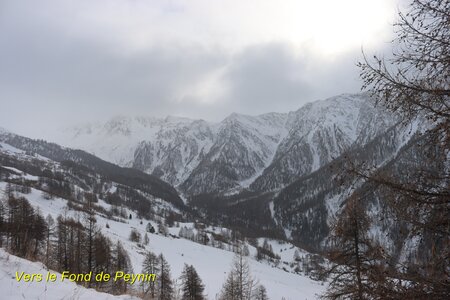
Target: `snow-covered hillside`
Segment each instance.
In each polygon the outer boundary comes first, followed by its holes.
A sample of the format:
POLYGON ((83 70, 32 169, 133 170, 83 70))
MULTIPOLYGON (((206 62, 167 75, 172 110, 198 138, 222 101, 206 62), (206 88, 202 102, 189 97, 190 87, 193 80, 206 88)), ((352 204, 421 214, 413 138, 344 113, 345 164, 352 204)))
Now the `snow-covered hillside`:
MULTIPOLYGON (((205 292, 209 299, 216 299, 231 267, 232 260, 235 254, 231 251, 201 244, 184 238, 179 237, 180 230, 185 227, 195 232, 194 224, 190 222, 178 222, 168 229, 168 235, 147 232, 148 222, 157 228, 157 222, 153 220, 149 221, 138 217, 138 212, 125 208, 126 218, 109 218, 102 212, 111 210, 112 206, 100 197, 96 205, 102 208, 96 215, 98 228, 114 243, 120 240, 129 255, 134 273, 141 272, 143 259, 147 250, 165 256, 171 267, 172 278, 178 279, 185 263, 193 265, 202 279, 206 287, 205 292), (149 238, 149 245, 129 241, 130 232, 133 228, 143 236, 147 234, 149 238), (131 213, 132 219, 127 218, 131 213)), ((295 251, 303 257, 309 255, 305 251, 296 247, 289 243, 272 240, 267 240, 275 253, 280 256, 280 260, 276 263, 264 260, 260 261, 255 260, 256 248, 248 243, 244 243, 249 249, 248 261, 255 280, 266 287, 270 299, 315 299, 325 288, 321 282, 315 281, 294 271, 296 264, 294 257, 295 251)), ((30 299, 102 299, 109 296, 66 283, 51 287, 55 283, 17 283, 14 278, 15 271, 36 272, 43 272, 45 266, 7 255, 3 250, 0 254, 0 286, 8 290, 9 299, 30 299)), ((33 187, 27 193, 15 192, 18 197, 23 196, 44 216, 51 215, 55 221, 60 214, 77 219, 82 218, 83 212, 75 209, 69 209, 67 200, 57 196, 50 199, 40 190, 33 187)), ((40 177, 27 173, 20 169, 19 164, 15 167, 9 166, 4 159, 0 169, 9 172, 7 177, 1 177, 17 183, 26 183, 30 186, 39 186, 40 177)), ((32 166, 31 160, 41 161, 45 159, 35 156, 31 156, 23 151, 2 142, 0 152, 13 157, 23 162, 29 162, 28 167, 32 166)), ((170 204, 160 199, 153 199, 152 203, 156 211, 166 209, 177 212, 178 210, 170 204)), ((63 167, 59 163, 46 159, 45 163, 49 164, 54 172, 64 172, 63 167)), ((226 228, 208 226, 204 230, 212 240, 212 232, 228 231, 226 228)), ((0 180, 0 194, 4 194, 8 183, 0 180)), ((72 189, 79 191, 84 190, 81 183, 74 183, 72 189)), ((116 190, 120 185, 114 182, 110 187, 110 191, 116 190)), ((72 180, 67 176, 64 180, 72 180)), ((165 221, 159 217, 159 221, 165 221)), ((140 288, 135 286, 136 291, 140 288)))
MULTIPOLYGON (((205 291, 209 299, 216 299, 231 267, 232 260, 234 256, 234 252, 214 248, 196 243, 189 240, 156 234, 147 233, 150 240, 149 245, 143 248, 128 240, 132 227, 139 231, 143 236, 146 232, 145 228, 147 223, 140 224, 140 220, 136 218, 129 220, 125 223, 112 221, 97 215, 97 223, 103 232, 114 241, 120 240, 129 254, 135 274, 141 272, 145 251, 149 250, 155 253, 163 253, 170 264, 173 278, 179 277, 185 263, 194 265, 206 287, 205 291), (110 228, 106 228, 107 223, 110 228)), ((255 279, 266 287, 270 299, 279 299, 283 297, 287 300, 308 299, 316 299, 318 294, 322 293, 325 287, 322 283, 312 280, 307 277, 288 272, 264 262, 258 262, 253 258, 257 251, 250 246, 250 256, 248 260, 255 279)), ((66 200, 58 198, 51 200, 44 199, 41 192, 33 190, 31 194, 25 195, 32 205, 37 208, 45 215, 51 214, 54 219, 60 214, 65 212, 69 215, 76 216, 77 212, 67 211, 66 200)), ((10 267, 6 274, 12 274, 16 271, 36 270, 39 274, 44 267, 40 264, 28 262, 31 267, 22 267, 28 261, 19 259, 22 265, 10 267)), ((277 241, 270 241, 275 251, 286 248, 291 248, 284 256, 285 261, 292 261, 294 251, 291 244, 280 245, 277 241)), ((84 289, 68 290, 69 295, 75 295, 75 297, 66 299, 89 299, 80 296, 86 291, 84 289), (76 293, 81 297, 77 298, 76 293)), ((178 235, 180 228, 168 228, 171 233, 178 235)), ((5 183, 0 183, 0 190, 5 190, 5 183)), ((45 287, 45 283, 33 283, 34 288, 40 284, 45 287)), ((62 288, 74 289, 74 285, 62 288)), ((179 226, 192 226, 192 224, 183 224, 179 226)), ((13 278, 12 283, 19 285, 13 278)), ((109 205, 102 202, 103 207, 109 205)), ((45 299, 60 299, 49 297, 45 299)), ((157 223, 152 222, 155 228, 157 223)))

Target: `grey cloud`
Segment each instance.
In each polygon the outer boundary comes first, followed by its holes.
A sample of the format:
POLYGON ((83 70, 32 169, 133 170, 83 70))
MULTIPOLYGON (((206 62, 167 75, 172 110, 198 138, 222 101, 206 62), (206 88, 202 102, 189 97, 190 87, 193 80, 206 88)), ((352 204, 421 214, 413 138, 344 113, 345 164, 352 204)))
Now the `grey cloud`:
POLYGON ((282 45, 276 44, 268 44, 270 45, 255 46, 243 52, 241 56, 237 58, 226 77, 231 87, 230 96, 230 101, 240 106, 248 112, 250 110, 260 110, 271 111, 280 109, 280 104, 289 106, 301 99, 303 95, 310 93, 310 87, 300 78, 296 78, 295 74, 300 70, 304 68, 304 63, 296 59, 288 49, 282 45))
POLYGON ((286 110, 286 108, 295 105, 303 98, 311 93, 311 87, 298 75, 305 67, 305 61, 295 58, 291 50, 285 45, 275 43, 250 47, 234 60, 225 79, 229 82, 230 88, 229 100, 233 105, 247 112, 260 113, 278 110, 286 110))
POLYGON ((209 70, 223 64, 223 55, 216 52, 212 53, 202 47, 173 45, 161 45, 135 52, 131 55, 107 40, 96 39, 92 37, 67 35, 58 28, 44 22, 35 27, 34 21, 21 20, 17 28, 7 27, 7 38, 0 27, 0 67, 0 103, 7 108, 1 111, 1 125, 13 129, 20 127, 19 131, 26 132, 40 126, 52 127, 65 125, 69 122, 81 122, 98 118, 106 118, 116 114, 137 114, 164 115, 172 113, 177 104, 178 90, 198 80, 209 70))
POLYGON ((229 52, 219 47, 207 47, 194 44, 164 42, 156 40, 153 45, 139 50, 131 50, 110 37, 92 34, 81 30, 67 31, 66 27, 60 25, 65 22, 56 17, 47 19, 29 9, 16 7, 0 14, 0 113, 0 125, 26 135, 39 136, 44 129, 50 132, 53 128, 98 119, 106 119, 118 114, 165 116, 170 114, 210 120, 219 120, 232 112, 256 114, 272 111, 287 111, 296 109, 306 102, 344 92, 358 92, 359 84, 355 63, 359 53, 350 53, 333 61, 322 60, 306 49, 296 49, 283 42, 270 42, 247 47, 236 53, 229 52), (215 99, 199 99, 200 95, 191 92, 193 86, 202 86, 202 81, 217 70, 223 70, 217 80, 224 93, 210 97, 215 99))
POLYGON ((284 112, 297 109, 302 105, 308 102, 346 92, 358 92, 360 85, 356 64, 359 54, 355 52, 342 55, 339 59, 327 61, 317 57, 306 48, 298 50, 285 43, 268 43, 251 47, 247 49, 234 59, 225 77, 230 87, 227 101, 234 109, 250 114, 262 113, 272 111, 284 112))

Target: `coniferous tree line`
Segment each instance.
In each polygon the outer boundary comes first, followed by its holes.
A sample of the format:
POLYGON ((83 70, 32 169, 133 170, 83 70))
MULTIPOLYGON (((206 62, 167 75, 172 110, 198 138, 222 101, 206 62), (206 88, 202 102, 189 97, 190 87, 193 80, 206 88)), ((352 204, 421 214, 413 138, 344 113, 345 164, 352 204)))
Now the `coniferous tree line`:
POLYGON ((194 228, 189 228, 185 226, 180 227, 178 236, 204 245, 208 245, 216 248, 223 249, 237 253, 242 253, 245 257, 250 255, 249 249, 245 242, 246 240, 257 249, 256 259, 259 260, 265 259, 276 263, 279 261, 280 257, 274 253, 272 248, 266 238, 262 247, 258 247, 257 239, 253 238, 245 238, 239 231, 222 228, 219 233, 207 230, 205 224, 194 222, 194 228))
POLYGON ((22 257, 28 257, 33 258, 38 255, 43 241, 45 237, 44 233, 47 227, 46 221, 40 212, 35 210, 24 197, 16 197, 10 192, 11 186, 7 185, 6 193, 8 196, 6 201, 0 201, 0 245, 9 249, 15 254, 22 257))
POLYGON ((189 205, 196 208, 197 210, 205 212, 205 222, 239 230, 243 234, 248 237, 258 237, 263 236, 276 239, 283 239, 284 235, 283 232, 274 222, 267 204, 272 200, 273 195, 269 193, 248 192, 244 192, 226 196, 221 194, 200 194, 189 197, 189 205))
MULTIPOLYGON (((60 183, 52 177, 57 173, 49 170, 43 176, 39 177, 37 184, 32 182, 11 183, 9 177, 4 196, 0 202, 0 246, 4 247, 13 254, 33 260, 40 260, 50 268, 60 272, 67 271, 75 274, 93 272, 93 276, 101 272, 108 273, 112 275, 117 271, 132 273, 130 260, 126 251, 120 242, 113 244, 109 238, 103 235, 97 224, 95 214, 99 212, 96 206, 97 198, 96 193, 81 193, 72 187, 68 182, 60 183), (43 190, 43 195, 49 199, 63 196, 68 198, 67 207, 73 212, 69 215, 67 210, 55 218, 50 215, 44 218, 40 212, 32 207, 25 197, 18 197, 16 193, 28 193, 32 190, 29 185, 43 190)), ((170 274, 170 267, 162 254, 155 257, 155 268, 146 270, 157 275, 157 283, 151 283, 148 291, 153 295, 151 299, 174 299, 176 288, 170 274)), ((200 284, 196 287, 185 288, 183 299, 206 299, 202 295, 204 287, 193 266, 190 266, 183 274, 180 281, 190 286, 192 282, 200 284)), ((123 281, 104 283, 93 282, 79 283, 100 290, 116 294, 126 293, 129 288, 127 283, 123 281)), ((142 238, 137 231, 132 231, 130 237, 133 241, 141 242, 142 238)), ((158 232, 165 235, 168 229, 164 223, 158 222, 158 232)), ((148 223, 148 232, 155 232, 154 228, 148 223)), ((128 213, 123 215, 128 219, 128 213)))
MULTIPOLYGON (((15 255, 29 259, 42 261, 48 267, 60 272, 66 271, 77 274, 93 272, 93 276, 101 272, 114 275, 116 271, 132 272, 130 260, 127 252, 120 243, 113 244, 111 240, 102 234, 96 223, 96 219, 93 212, 75 217, 69 217, 66 212, 55 219, 49 214, 45 219, 39 210, 33 208, 25 197, 17 197, 11 190, 12 185, 8 184, 4 196, 0 201, 0 245, 15 255)), ((113 293, 123 293, 127 291, 127 284, 120 280, 114 283, 106 284, 93 281, 82 284, 113 293)))
POLYGON ((265 239, 262 246, 260 246, 256 245, 257 252, 256 257, 257 260, 259 261, 264 259, 274 261, 276 261, 280 259, 280 256, 279 256, 273 252, 272 246, 268 243, 267 239, 265 239))
MULTIPOLYGON (((102 169, 104 162, 96 158, 91 165, 87 166, 78 162, 67 160, 61 160, 62 153, 57 155, 59 163, 47 162, 37 159, 31 158, 24 161, 12 155, 0 152, 0 165, 9 166, 38 177, 38 181, 15 178, 16 172, 5 168, 0 167, 0 177, 16 184, 16 188, 34 188, 42 191, 44 197, 48 199, 58 197, 70 200, 70 204, 74 209, 83 210, 83 200, 88 198, 90 193, 93 197, 92 202, 95 203, 97 196, 115 206, 111 211, 102 212, 109 217, 120 216, 120 211, 117 211, 116 207, 125 206, 138 212, 138 217, 153 218, 155 214, 152 201, 155 191, 160 192, 158 182, 153 180, 150 175, 146 174, 127 178, 124 174, 132 173, 140 171, 120 168, 116 170, 120 175, 120 180, 114 180, 115 178, 110 172, 109 168, 102 169), (117 184, 114 192, 110 192, 113 181, 117 184), (96 164, 100 164, 102 172, 97 173, 96 164), (148 188, 154 184, 159 188, 148 188), (81 190, 90 191, 86 193, 81 190)), ((33 141, 19 136, 7 141, 20 146, 22 142, 26 143, 25 147, 36 144, 40 145, 44 148, 48 146, 55 146, 42 141, 33 141)), ((181 216, 174 214, 170 218, 179 220, 181 216)), ((172 200, 172 195, 162 193, 172 200)), ((102 210, 102 206, 96 206, 95 209, 102 210)), ((114 170, 117 166, 109 166, 114 170)), ((162 199, 167 199, 161 196, 162 199)))
POLYGON ((26 194, 31 192, 31 188, 42 191, 42 196, 46 199, 52 199, 56 197, 62 198, 68 200, 68 208, 82 212, 87 212, 92 209, 106 217, 118 221, 122 221, 121 218, 127 218, 125 208, 129 208, 136 211, 139 218, 154 219, 163 214, 168 214, 167 219, 180 221, 186 217, 176 213, 162 211, 155 208, 153 195, 136 190, 132 187, 115 183, 114 191, 111 191, 113 184, 109 179, 101 174, 96 174, 93 176, 92 170, 80 164, 70 161, 63 161, 59 164, 52 162, 46 162, 36 159, 31 159, 24 161, 12 155, 0 153, 0 164, 21 170, 39 178, 36 180, 30 180, 19 177, 23 175, 7 168, 0 167, 0 178, 5 181, 11 183, 14 190, 21 193, 26 194), (111 205, 110 209, 106 209, 97 203, 99 198, 111 205))

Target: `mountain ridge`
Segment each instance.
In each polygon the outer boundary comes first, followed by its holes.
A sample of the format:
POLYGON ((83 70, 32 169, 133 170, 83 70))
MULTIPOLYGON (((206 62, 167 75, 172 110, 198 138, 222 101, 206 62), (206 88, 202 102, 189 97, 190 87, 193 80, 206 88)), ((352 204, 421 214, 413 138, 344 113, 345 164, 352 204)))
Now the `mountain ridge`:
POLYGON ((367 93, 361 94, 345 94, 306 104, 297 110, 286 113, 271 112, 255 116, 233 113, 217 123, 171 116, 165 118, 143 117, 115 117, 105 123, 65 130, 66 139, 61 144, 74 148, 80 148, 104 159, 122 166, 135 168, 158 177, 174 186, 185 195, 193 195, 207 193, 228 193, 245 189, 260 190, 277 190, 288 184, 295 178, 312 172, 356 143, 360 145, 366 143, 395 123, 395 116, 374 105, 374 100, 367 93))

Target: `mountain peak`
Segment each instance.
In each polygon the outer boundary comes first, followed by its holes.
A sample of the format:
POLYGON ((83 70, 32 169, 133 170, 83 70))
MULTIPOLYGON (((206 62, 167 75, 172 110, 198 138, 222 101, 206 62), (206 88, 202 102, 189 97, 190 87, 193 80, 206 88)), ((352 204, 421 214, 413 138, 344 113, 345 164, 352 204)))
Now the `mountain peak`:
POLYGON ((233 112, 225 118, 222 122, 228 122, 230 121, 235 122, 235 121, 239 122, 247 119, 252 118, 251 116, 234 112, 233 112))
POLYGON ((165 122, 172 123, 192 123, 196 120, 184 117, 168 115, 164 120, 165 122))

